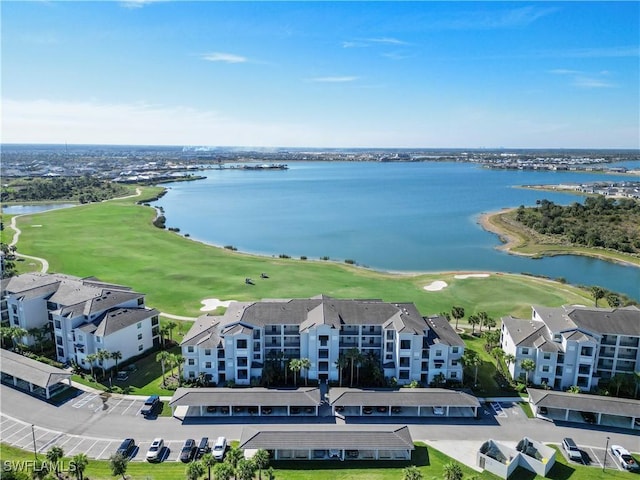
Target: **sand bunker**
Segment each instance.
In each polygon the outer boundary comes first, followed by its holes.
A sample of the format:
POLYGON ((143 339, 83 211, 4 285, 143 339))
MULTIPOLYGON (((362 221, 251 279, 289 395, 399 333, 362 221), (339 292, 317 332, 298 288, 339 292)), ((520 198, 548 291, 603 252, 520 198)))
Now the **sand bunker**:
POLYGON ((437 280, 438 281, 434 281, 430 284, 423 287, 425 291, 439 291, 443 289, 449 285, 447 283, 443 281, 437 280))
POLYGON ((454 278, 457 279, 479 278, 485 278, 490 276, 489 274, 485 273, 479 273, 475 274, 465 274, 455 275, 454 278))
POLYGON ((228 307, 230 303, 235 300, 222 301, 218 299, 214 298, 205 299, 200 302, 204 305, 199 311, 210 311, 214 310, 218 307, 222 306, 223 307, 228 307))

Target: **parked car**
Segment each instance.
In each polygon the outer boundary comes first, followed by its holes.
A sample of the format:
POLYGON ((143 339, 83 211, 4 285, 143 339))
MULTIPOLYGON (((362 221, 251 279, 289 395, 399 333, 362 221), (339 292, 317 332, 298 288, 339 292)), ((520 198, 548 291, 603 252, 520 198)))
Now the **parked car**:
POLYGON ((215 406, 207 406, 206 410, 208 414, 209 413, 216 413, 217 409, 217 407, 215 406))
POLYGON ((217 439, 212 450, 212 454, 215 459, 220 461, 224 459, 225 451, 226 453, 227 442, 226 438, 220 435, 217 439))
POLYGON ((123 440, 123 441, 116 451, 117 454, 121 454, 126 457, 128 457, 132 454, 136 447, 135 440, 131 438, 127 438, 123 440))
POLYGON ((198 445, 196 455, 196 459, 198 459, 204 455, 205 454, 210 452, 211 450, 208 437, 202 437, 198 445))
POLYGON ((433 414, 439 416, 444 415, 445 411, 444 412, 444 407, 440 406, 434 406, 433 409, 433 414))
POLYGON ((197 451, 197 447, 194 439, 187 439, 184 444, 181 450, 179 458, 182 463, 187 463, 194 459, 195 455, 197 451))
POLYGON ((386 413, 388 411, 388 407, 384 406, 379 406, 376 408, 379 413, 386 413))
POLYGON ((158 395, 152 395, 148 397, 140 411, 142 415, 147 416, 153 414, 160 403, 160 399, 158 395))
POLYGON ((358 458, 359 454, 359 451, 357 450, 346 450, 345 452, 346 458, 350 459, 354 459, 358 458))
POLYGON ((272 412, 273 411, 271 407, 262 407, 261 409, 261 413, 265 415, 270 415, 272 412))
POLYGON ((150 462, 157 462, 161 461, 162 457, 162 453, 164 446, 164 442, 162 438, 155 438, 152 443, 146 455, 146 460, 150 462))
POLYGON ((393 414, 397 414, 401 413, 402 410, 401 407, 397 406, 393 406, 391 407, 391 411, 393 414))
POLYGON ((548 410, 547 407, 542 406, 538 408, 538 410, 539 414, 543 415, 547 415, 548 414, 548 410))
POLYGON ((363 412, 365 415, 369 415, 373 413, 373 407, 369 406, 367 406, 363 408, 363 412))
POLYGON ((582 454, 578 447, 572 438, 565 437, 562 442, 562 447, 566 452, 570 460, 582 461, 582 454))
POLYGON ((589 424, 595 424, 596 422, 596 416, 594 413, 585 411, 581 411, 580 413, 584 421, 589 424))
POLYGON ((640 470, 640 466, 638 463, 630 453, 630 452, 623 447, 618 445, 613 445, 609 448, 612 454, 618 461, 622 467, 626 470, 632 471, 636 471, 640 470))
POLYGON ((329 458, 337 458, 342 460, 341 454, 341 450, 339 449, 330 449, 329 452, 329 458))

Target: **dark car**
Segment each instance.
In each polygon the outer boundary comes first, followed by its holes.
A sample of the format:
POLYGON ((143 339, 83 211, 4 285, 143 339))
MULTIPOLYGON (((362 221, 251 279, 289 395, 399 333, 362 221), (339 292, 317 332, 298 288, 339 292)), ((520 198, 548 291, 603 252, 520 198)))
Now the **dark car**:
POLYGON ((373 408, 369 406, 367 406, 363 408, 363 413, 367 415, 369 415, 373 413, 373 408))
POLYGON ((594 413, 585 411, 581 411, 580 413, 584 421, 589 424, 595 424, 596 422, 596 417, 594 413))
POLYGON ((141 409, 141 414, 145 416, 152 415, 156 410, 160 403, 160 399, 158 395, 152 395, 148 397, 141 409))
POLYGON ((187 463, 194 459, 197 449, 197 447, 194 439, 187 439, 184 444, 181 450, 179 458, 182 463, 187 463))
POLYGON ((132 453, 135 450, 136 446, 134 439, 130 438, 127 438, 123 440, 123 441, 116 451, 117 454, 121 454, 126 457, 129 457, 132 453))
POLYGON ((197 448, 196 459, 198 459, 204 455, 205 454, 210 452, 211 450, 208 437, 202 437, 197 448))

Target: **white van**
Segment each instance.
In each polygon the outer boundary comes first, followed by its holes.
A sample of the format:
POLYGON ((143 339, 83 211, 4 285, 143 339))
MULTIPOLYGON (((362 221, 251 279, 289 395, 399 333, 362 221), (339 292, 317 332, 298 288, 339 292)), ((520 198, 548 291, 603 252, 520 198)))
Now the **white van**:
POLYGON ((213 457, 217 460, 223 460, 226 450, 227 445, 227 441, 225 437, 221 436, 217 438, 217 439, 212 450, 213 457))
POLYGON ((570 438, 564 438, 562 442, 562 447, 567 453, 569 459, 582 462, 582 454, 578 448, 575 442, 570 438))

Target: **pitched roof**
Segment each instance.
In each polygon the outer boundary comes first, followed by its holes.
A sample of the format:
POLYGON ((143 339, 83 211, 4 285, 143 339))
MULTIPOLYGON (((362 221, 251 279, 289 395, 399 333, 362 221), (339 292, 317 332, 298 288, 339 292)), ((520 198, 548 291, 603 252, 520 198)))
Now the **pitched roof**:
POLYGON ((427 338, 428 344, 442 344, 450 346, 465 346, 464 342, 444 316, 433 316, 431 317, 426 317, 425 319, 429 327, 427 338))
POLYGON ((159 311, 155 309, 139 308, 117 308, 102 315, 92 323, 96 326, 96 330, 92 333, 96 336, 107 336, 115 332, 154 316, 159 315, 159 311))
POLYGON ((198 317, 190 329, 184 337, 180 345, 187 345, 198 346, 202 348, 217 348, 221 342, 221 338, 218 333, 218 328, 213 328, 220 323, 222 317, 216 316, 203 315, 198 317))
POLYGON ((557 351, 561 350, 561 346, 552 341, 550 337, 544 322, 533 320, 527 320, 515 318, 511 316, 506 316, 501 319, 504 326, 514 342, 516 346, 527 347, 532 347, 539 348, 544 351, 557 351))
POLYGON ((29 382, 33 384, 44 388, 70 378, 72 373, 66 371, 4 349, 0 349, 0 366, 2 372, 29 382))
POLYGON ((566 305, 558 308, 534 306, 534 310, 544 322, 552 332, 562 332, 579 329, 598 334, 611 334, 635 336, 640 336, 640 309, 635 306, 631 306, 616 308, 601 308, 566 305))
POLYGON ((378 449, 391 450, 414 450, 414 444, 407 426, 357 425, 305 425, 303 429, 298 425, 269 426, 253 427, 244 427, 241 436, 239 448, 244 449, 265 449, 269 450, 296 449, 306 450, 319 449, 349 449, 372 450, 378 449))
POLYGON ((53 275, 48 275, 34 272, 32 273, 27 273, 17 276, 11 277, 7 279, 3 279, 3 291, 17 296, 26 299, 45 297, 55 291, 61 280, 53 275))
POLYGON ((462 392, 452 390, 436 388, 404 388, 393 390, 375 390, 344 388, 332 388, 329 393, 331 405, 344 406, 402 406, 406 407, 433 406, 479 407, 480 403, 476 397, 462 392))
POLYGON ((321 403, 320 390, 314 387, 291 389, 271 389, 259 387, 245 388, 216 388, 178 388, 170 401, 170 405, 189 406, 283 406, 315 407, 321 403))
POLYGON ((585 411, 596 412, 613 415, 626 416, 640 418, 640 401, 638 400, 607 396, 602 396, 587 394, 577 394, 571 393, 529 388, 527 389, 531 402, 537 406, 544 406, 548 408, 553 408, 568 409, 576 411, 585 411))

